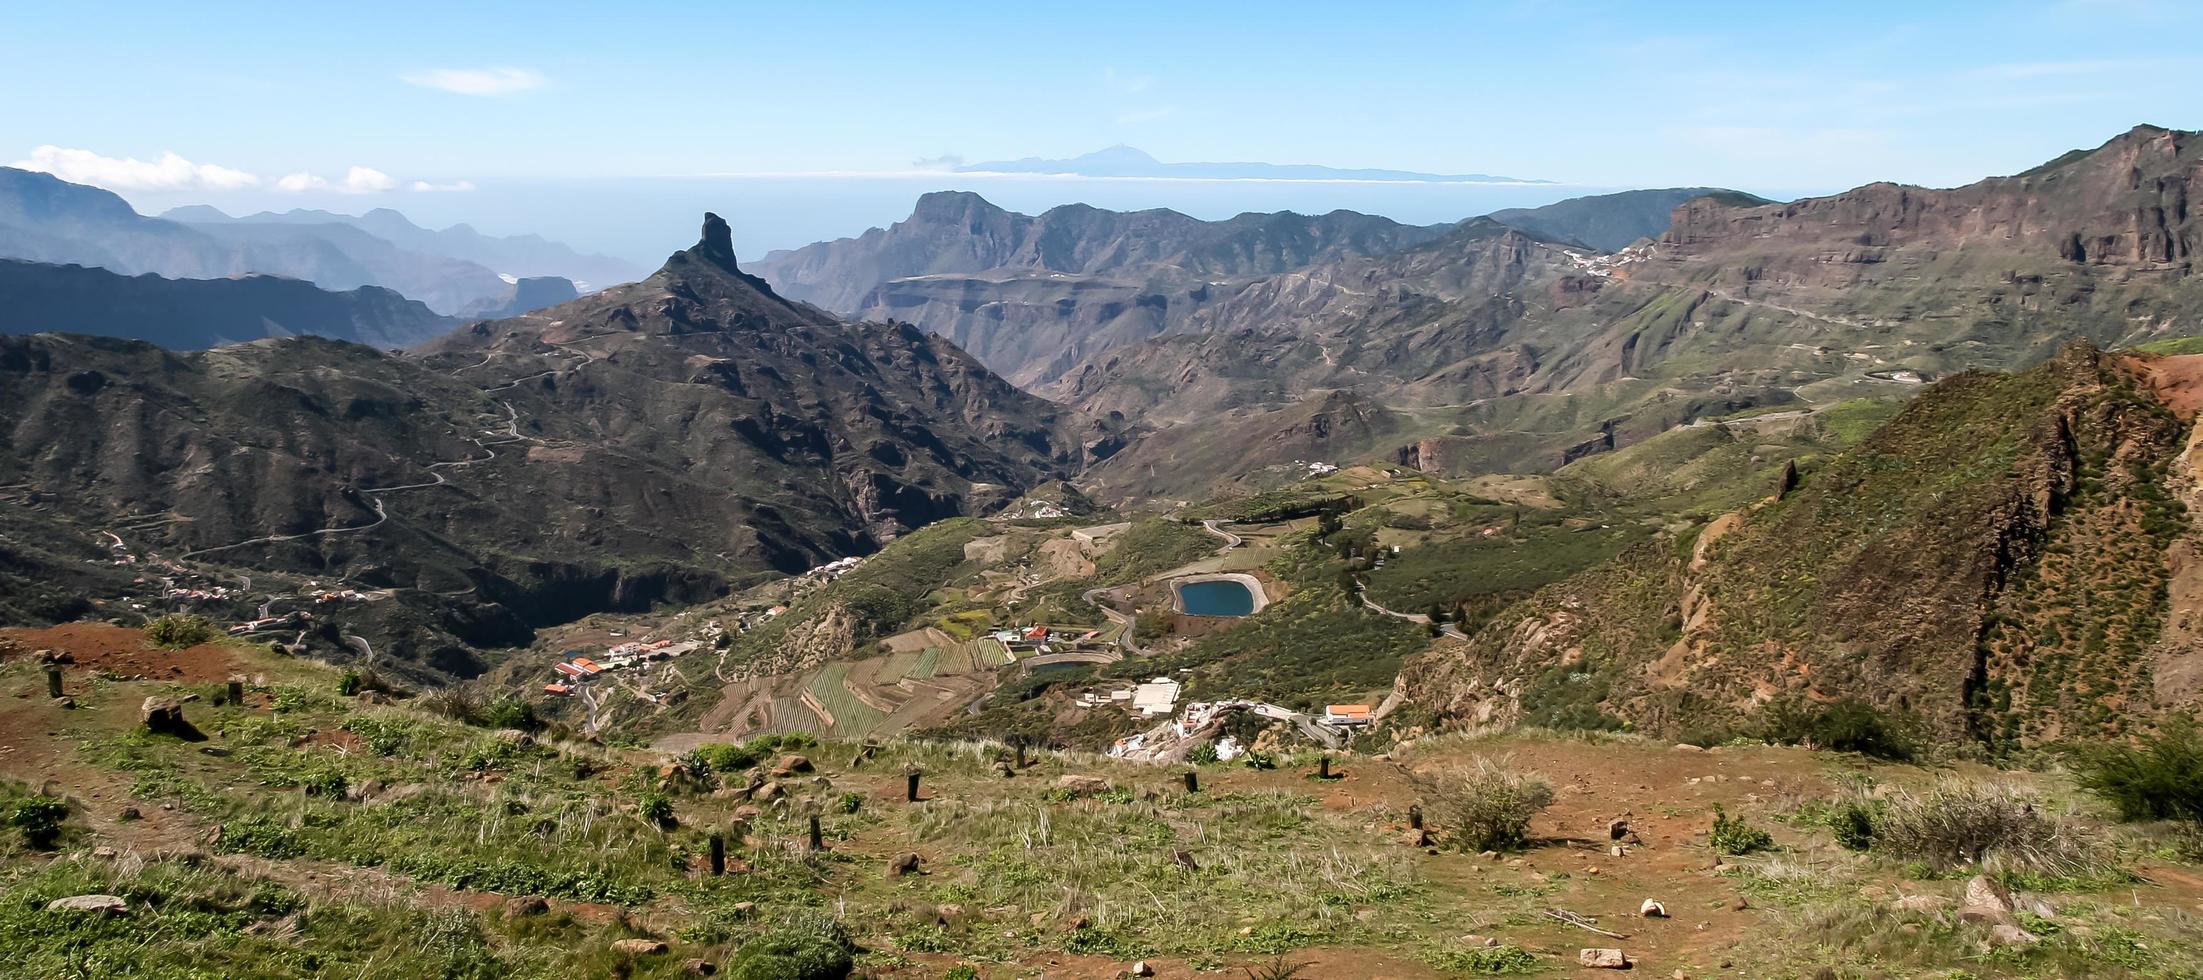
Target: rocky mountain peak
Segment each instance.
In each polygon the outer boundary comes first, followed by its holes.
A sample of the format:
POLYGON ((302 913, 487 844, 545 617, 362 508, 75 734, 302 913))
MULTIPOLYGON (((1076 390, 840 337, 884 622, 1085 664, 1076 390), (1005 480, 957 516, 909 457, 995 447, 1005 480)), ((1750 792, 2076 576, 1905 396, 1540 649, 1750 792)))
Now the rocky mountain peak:
POLYGON ((730 271, 739 271, 731 239, 731 227, 726 221, 715 213, 705 212, 700 239, 693 252, 730 271))

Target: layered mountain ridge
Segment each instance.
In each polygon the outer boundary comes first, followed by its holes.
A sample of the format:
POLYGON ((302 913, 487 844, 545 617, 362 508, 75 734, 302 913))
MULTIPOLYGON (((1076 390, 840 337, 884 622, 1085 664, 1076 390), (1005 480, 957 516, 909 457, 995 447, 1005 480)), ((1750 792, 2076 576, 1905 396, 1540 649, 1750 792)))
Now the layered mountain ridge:
MULTIPOLYGON (((179 354, 139 343, 50 335, 0 339, 1 484, 29 494, 33 507, 6 510, 11 548, 0 573, 29 597, 85 575, 79 556, 119 533, 127 548, 192 568, 246 567, 263 576, 309 575, 395 595, 356 614, 380 617, 378 648, 402 671, 464 676, 482 667, 470 648, 524 642, 530 626, 665 599, 692 601, 761 575, 800 571, 942 517, 983 512, 1037 484, 1076 472, 1094 435, 1051 404, 1017 390, 945 341, 899 324, 851 324, 779 295, 737 266, 725 222, 707 215, 703 238, 648 279, 512 319, 477 323, 412 356, 299 337, 179 354)), ((47 619, 71 607, 45 603, 47 619)))

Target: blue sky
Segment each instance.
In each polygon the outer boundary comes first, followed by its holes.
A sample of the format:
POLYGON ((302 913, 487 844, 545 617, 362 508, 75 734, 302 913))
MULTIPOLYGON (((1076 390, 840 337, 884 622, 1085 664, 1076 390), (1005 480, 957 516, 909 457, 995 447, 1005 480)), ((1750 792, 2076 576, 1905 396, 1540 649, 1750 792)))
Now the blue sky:
POLYGON ((1149 4, 399 3, 370 4, 234 3, 11 4, 0 66, 0 163, 35 159, 104 179, 144 206, 189 200, 391 206, 463 216, 465 189, 518 178, 635 178, 714 174, 910 172, 920 160, 1071 156, 1122 141, 1167 160, 1242 160, 1515 175, 1596 187, 1716 184, 1792 194, 1831 191, 1879 178, 1944 186, 2023 169, 2075 146, 2094 145, 2138 122, 2203 128, 2194 39, 2203 21, 2198 5, 2144 0, 2056 0, 2004 3, 1630 3, 1614 2, 1149 4))

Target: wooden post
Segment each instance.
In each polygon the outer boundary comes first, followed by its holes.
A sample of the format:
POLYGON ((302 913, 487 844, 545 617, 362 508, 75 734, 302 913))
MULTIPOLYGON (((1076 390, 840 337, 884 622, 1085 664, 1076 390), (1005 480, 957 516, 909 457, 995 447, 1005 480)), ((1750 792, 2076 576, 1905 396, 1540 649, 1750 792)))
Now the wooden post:
POLYGON ((1019 739, 1014 742, 1015 758, 1015 768, 1022 769, 1027 766, 1026 746, 1023 740, 1019 739))
POLYGON ((228 703, 233 706, 242 706, 244 691, 243 681, 236 679, 229 679, 227 686, 228 703))
POLYGON ((724 835, 720 832, 714 831, 709 836, 709 842, 711 874, 715 877, 724 875, 726 867, 726 844, 724 835))
POLYGON ((57 666, 49 666, 46 670, 47 686, 50 698, 57 699, 63 697, 63 673, 61 668, 57 666))
POLYGON ((814 852, 822 850, 823 846, 821 820, 818 815, 814 814, 808 817, 809 849, 814 852))
POLYGON ((1199 792, 1198 772, 1193 770, 1188 770, 1183 775, 1184 784, 1186 792, 1191 793, 1199 792))
POLYGON ((1423 811, 1419 804, 1413 804, 1407 810, 1410 829, 1419 830, 1424 830, 1424 822, 1423 811))
POLYGON ((1326 754, 1319 757, 1319 768, 1318 779, 1332 779, 1331 770, 1331 758, 1326 754))
POLYGON ((907 789, 906 800, 913 803, 919 801, 921 773, 918 769, 911 769, 907 775, 907 789))

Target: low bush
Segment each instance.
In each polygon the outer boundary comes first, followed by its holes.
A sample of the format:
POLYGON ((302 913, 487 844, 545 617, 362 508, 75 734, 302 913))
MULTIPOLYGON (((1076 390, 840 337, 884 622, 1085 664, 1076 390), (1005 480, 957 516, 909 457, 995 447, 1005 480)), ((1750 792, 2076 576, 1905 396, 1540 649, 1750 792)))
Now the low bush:
POLYGON ((1511 770, 1481 757, 1474 767, 1411 777, 1427 811, 1435 816, 1440 826, 1450 831, 1457 846, 1466 851, 1504 850, 1516 848, 1527 842, 1530 819, 1551 805, 1555 798, 1550 784, 1538 775, 1511 770))
POLYGON ((1710 835, 1710 843, 1717 853, 1725 855, 1746 855, 1774 848, 1773 837, 1765 830, 1754 826, 1739 817, 1731 817, 1718 803, 1715 808, 1715 820, 1710 835))
POLYGON ((1988 864, 2012 871, 2056 876, 2099 874, 2112 869, 2111 856, 2105 844, 2070 820, 2048 813, 2034 797, 2007 785, 1960 779, 1945 779, 1922 794, 1900 792, 1884 800, 1878 810, 1867 811, 1872 852, 1895 859, 1921 862, 1939 870, 1988 864))
POLYGON ((1782 744, 1798 744, 1829 751, 1856 752, 1873 757, 1895 761, 1909 761, 1917 755, 1914 741, 1902 725, 1871 705, 1849 699, 1822 706, 1777 705, 1768 709, 1762 719, 1760 735, 1766 741, 1782 744))
POLYGON ((841 980, 849 975, 854 965, 854 944, 846 928, 829 914, 822 912, 800 912, 781 927, 743 945, 727 965, 727 975, 735 980, 841 980))
POLYGON ((9 812, 8 823, 19 831, 26 845, 39 850, 51 849, 58 838, 69 808, 66 802, 56 798, 40 795, 19 801, 9 812))
POLYGON ((221 632, 204 617, 190 614, 171 614, 149 621, 143 629, 147 639, 155 645, 167 649, 181 649, 212 641, 220 636, 221 632))
POLYGON ((1840 801, 1828 810, 1823 820, 1839 845, 1852 851, 1866 851, 1872 848, 1875 835, 1875 823, 1879 808, 1868 801, 1852 799, 1840 801))
POLYGON ((2129 745, 2105 746, 2082 752, 2077 768, 2081 785, 2116 808, 2122 820, 2176 820, 2203 822, 2203 728, 2192 718, 2182 717, 2169 722, 2157 733, 2129 745))
POLYGON ((690 754, 707 766, 711 773, 728 774, 744 771, 757 765, 761 758, 760 754, 743 745, 723 743, 711 743, 698 746, 690 754))
POLYGON ((1537 972, 1542 965, 1535 955, 1517 946, 1500 945, 1496 946, 1444 950, 1430 957, 1432 964, 1451 974, 1506 975, 1537 972))

